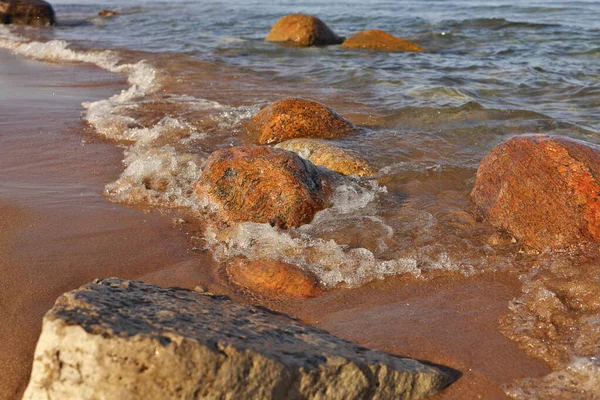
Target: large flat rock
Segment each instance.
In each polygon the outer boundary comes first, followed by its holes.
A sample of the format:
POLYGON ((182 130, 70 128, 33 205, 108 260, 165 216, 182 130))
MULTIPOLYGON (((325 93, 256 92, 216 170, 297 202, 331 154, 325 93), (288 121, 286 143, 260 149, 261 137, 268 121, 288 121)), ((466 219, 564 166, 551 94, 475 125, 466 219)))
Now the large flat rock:
POLYGON ((332 336, 326 332, 300 323, 287 316, 259 308, 233 302, 225 298, 181 289, 163 288, 141 282, 110 278, 95 281, 60 297, 44 319, 42 332, 36 350, 31 379, 24 399, 287 399, 385 399, 389 398, 416 399, 436 394, 452 381, 451 375, 438 368, 413 360, 370 350, 332 336))

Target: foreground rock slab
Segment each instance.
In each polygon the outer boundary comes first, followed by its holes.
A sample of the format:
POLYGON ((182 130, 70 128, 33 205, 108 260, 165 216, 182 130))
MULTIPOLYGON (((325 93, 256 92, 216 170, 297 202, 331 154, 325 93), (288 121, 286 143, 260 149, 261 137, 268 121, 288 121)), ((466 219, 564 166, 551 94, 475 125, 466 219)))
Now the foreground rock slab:
POLYGON ((370 167, 369 163, 354 151, 346 150, 321 140, 309 139, 292 139, 278 144, 274 147, 291 151, 310 161, 316 165, 325 167, 333 171, 346 175, 357 175, 362 177, 374 175, 375 171, 370 167))
POLYGON ((323 22, 318 18, 313 16, 302 14, 292 14, 283 17, 274 24, 265 41, 284 42, 292 43, 298 46, 317 46, 341 44, 345 39, 337 35, 323 22))
POLYGON ((385 51, 424 52, 424 49, 417 45, 409 41, 392 35, 384 31, 378 30, 368 30, 359 32, 346 39, 342 45, 342 47, 349 48, 354 48, 369 49, 385 51))
POLYGON ((324 105, 315 101, 298 98, 287 98, 266 106, 251 119, 247 125, 259 144, 274 144, 294 138, 310 138, 331 139, 351 135, 357 131, 353 124, 324 105))
POLYGON ((593 250, 600 238, 600 147, 566 137, 534 135, 527 135, 512 138, 498 145, 482 160, 478 170, 475 185, 471 194, 474 201, 493 225, 510 232, 523 243, 540 251, 546 249, 563 250, 587 248, 593 250))
POLYGON ((452 381, 452 377, 440 369, 414 360, 369 350, 330 335, 324 331, 304 325, 284 315, 271 312, 265 309, 234 303, 224 298, 181 289, 168 289, 140 282, 110 278, 95 281, 60 297, 44 318, 42 331, 36 350, 31 378, 23 399, 193 399, 371 399, 417 399, 436 394, 452 381))
POLYGON ((45 1, 41 0, 0 0, 0 23, 7 24, 19 24, 39 26, 53 25, 56 23, 54 11, 51 5, 45 1))
POLYGON ((333 172, 318 167, 292 152, 263 146, 236 147, 215 151, 209 158, 208 163, 195 187, 195 194, 198 199, 211 205, 221 221, 229 224, 248 221, 269 224, 285 229, 310 223, 317 212, 328 207, 332 189, 333 172))

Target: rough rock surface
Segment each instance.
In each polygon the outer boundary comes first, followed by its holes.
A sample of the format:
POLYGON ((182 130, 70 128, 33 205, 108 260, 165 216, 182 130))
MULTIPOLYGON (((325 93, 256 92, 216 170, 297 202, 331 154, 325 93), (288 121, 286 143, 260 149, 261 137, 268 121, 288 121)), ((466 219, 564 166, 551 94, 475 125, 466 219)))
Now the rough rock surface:
POLYGON ((355 48, 370 49, 388 51, 424 52, 424 49, 417 45, 409 41, 392 35, 384 31, 378 30, 368 30, 356 33, 343 42, 342 47, 349 48, 355 48))
POLYGON ((493 225, 508 231, 523 243, 538 250, 549 248, 559 250, 581 247, 600 240, 600 149, 593 145, 569 138, 556 136, 527 135, 512 138, 498 145, 482 160, 478 170, 475 185, 471 194, 473 199, 493 225))
POLYGON ((292 14, 283 17, 276 22, 273 26, 265 41, 286 42, 294 43, 299 46, 308 46, 331 45, 341 44, 345 38, 337 36, 324 22, 313 16, 302 14, 292 14))
POLYGON ((276 260, 255 260, 251 261, 243 258, 238 258, 229 261, 225 268, 230 281, 256 295, 272 299, 301 298, 313 297, 322 293, 315 277, 299 268, 295 265, 276 260))
POLYGON ((293 139, 278 144, 274 147, 291 151, 310 161, 317 166, 323 166, 329 169, 345 175, 350 175, 367 176, 374 175, 375 171, 370 166, 358 153, 340 148, 321 140, 307 139, 293 139))
POLYGON ((285 229, 311 222, 317 212, 329 206, 329 198, 331 194, 331 180, 335 173, 315 166, 310 162, 289 151, 262 146, 234 147, 214 152, 209 158, 208 163, 195 187, 196 196, 202 201, 207 200, 215 209, 220 219, 227 224, 247 221, 270 224, 285 229))
POLYGON ((452 378, 440 369, 409 359, 369 350, 330 335, 324 331, 304 325, 284 315, 271 312, 265 309, 234 303, 224 298, 181 289, 168 289, 140 282, 110 278, 95 281, 60 297, 44 318, 42 332, 36 348, 32 374, 23 399, 226 399, 389 399, 393 398, 414 399, 434 395, 451 382, 452 378))
POLYGON ((45 1, 41 0, 0 0, 0 22, 6 24, 22 24, 39 26, 56 24, 54 11, 51 5, 45 1))
POLYGON ((357 131, 353 124, 324 105, 314 101, 297 98, 286 98, 265 107, 250 120, 248 126, 250 130, 256 137, 259 144, 273 144, 295 138, 312 138, 331 139, 353 134, 357 131))

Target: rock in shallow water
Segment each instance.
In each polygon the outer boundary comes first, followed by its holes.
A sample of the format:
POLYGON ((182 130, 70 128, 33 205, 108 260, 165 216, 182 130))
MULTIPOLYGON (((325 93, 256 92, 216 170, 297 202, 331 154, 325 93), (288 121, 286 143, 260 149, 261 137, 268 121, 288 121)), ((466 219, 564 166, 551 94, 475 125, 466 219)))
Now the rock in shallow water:
POLYGON ((286 42, 294 43, 299 46, 316 46, 341 44, 345 39, 338 36, 324 23, 319 19, 313 16, 302 14, 292 14, 283 17, 276 22, 273 26, 265 41, 286 42))
POLYGON ((40 26, 49 25, 54 25, 56 21, 54 11, 51 5, 45 1, 41 0, 0 0, 0 22, 6 24, 20 24, 40 26))
POLYGON ((581 248, 600 240, 600 150, 597 146, 569 138, 556 136, 528 135, 512 138, 498 145, 480 163, 474 188, 471 194, 473 199, 493 225, 508 231, 523 243, 538 250, 549 248, 559 250, 581 248))
POLYGON ((196 196, 212 205, 221 220, 228 224, 247 221, 270 224, 285 229, 302 225, 311 222, 317 212, 329 206, 329 198, 332 192, 331 181, 335 173, 315 166, 310 162, 289 151, 261 146, 237 147, 215 151, 210 157, 208 163, 195 187, 196 196))
POLYGON ((181 289, 168 289, 140 282, 109 278, 95 281, 60 297, 44 318, 42 331, 36 350, 31 378, 23 399, 84 399, 95 398, 118 399, 226 398, 245 399, 390 399, 394 398, 415 399, 436 394, 453 380, 449 373, 417 361, 369 350, 332 336, 324 331, 304 325, 284 315, 271 312, 265 309, 234 303, 221 297, 201 294, 181 289))
POLYGON ((417 45, 409 41, 392 35, 384 31, 378 30, 368 30, 359 32, 346 39, 342 45, 342 47, 349 48, 357 48, 378 50, 387 51, 424 52, 424 49, 417 45))
POLYGON ((353 124, 324 105, 314 101, 298 98, 287 98, 266 106, 250 120, 248 126, 250 130, 257 138, 258 144, 275 144, 292 138, 312 138, 331 139, 354 134, 356 130, 353 124))

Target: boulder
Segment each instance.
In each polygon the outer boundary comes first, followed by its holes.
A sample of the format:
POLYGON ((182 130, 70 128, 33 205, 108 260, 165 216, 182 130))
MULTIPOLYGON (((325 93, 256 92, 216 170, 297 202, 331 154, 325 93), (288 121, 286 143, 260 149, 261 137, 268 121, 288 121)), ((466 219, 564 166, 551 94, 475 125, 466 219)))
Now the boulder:
POLYGON ((108 17, 117 16, 118 14, 119 13, 113 10, 104 9, 99 12, 98 13, 99 16, 108 17))
POLYGON ((294 138, 314 138, 331 139, 353 134, 357 131, 353 124, 324 105, 314 101, 297 98, 286 98, 265 107, 249 121, 248 128, 259 144, 273 144, 294 138))
POLYGON ((317 166, 322 166, 339 173, 346 175, 371 176, 376 173, 370 166, 358 153, 340 148, 321 140, 307 139, 293 139, 278 144, 274 147, 291 151, 310 161, 317 166))
POLYGON ((345 39, 338 36, 324 23, 319 19, 313 16, 302 14, 293 14, 282 17, 274 24, 264 41, 287 42, 300 46, 317 46, 341 44, 345 39))
POLYGON ((310 162, 289 151, 261 146, 252 147, 235 147, 219 150, 210 155, 208 163, 195 187, 195 194, 200 200, 212 205, 220 219, 227 224, 247 221, 270 224, 284 229, 310 223, 317 212, 329 206, 329 200, 334 172, 319 168, 310 162))
POLYGON ((30 381, 23 399, 316 399, 330 398, 343 399, 395 398, 416 399, 436 394, 452 381, 452 376, 442 368, 424 364, 418 361, 367 349, 335 337, 322 330, 305 325, 285 315, 231 301, 226 298, 183 289, 159 287, 141 282, 110 278, 97 280, 61 296, 44 317, 42 331, 36 348, 30 381))
POLYGON ((229 280, 236 285, 256 295, 271 299, 279 299, 296 298, 300 299, 317 296, 322 292, 314 276, 295 265, 276 260, 256 260, 252 261, 241 258, 236 258, 228 262, 225 268, 229 280))
POLYGON ((54 25, 56 21, 54 11, 51 5, 45 1, 41 0, 0 0, 0 22, 7 24, 19 24, 39 26, 54 25))
POLYGON ((540 251, 549 248, 555 250, 565 250, 592 244, 600 239, 600 147, 567 137, 534 135, 526 135, 512 138, 498 145, 484 157, 477 172, 475 185, 471 195, 490 223, 497 227, 508 231, 524 244, 540 251))
POLYGON ((424 52, 424 49, 417 45, 409 41, 392 35, 384 31, 378 30, 368 30, 356 33, 343 42, 342 47, 349 48, 374 49, 374 50, 391 51, 420 52, 424 52))

